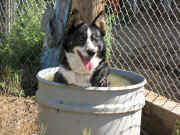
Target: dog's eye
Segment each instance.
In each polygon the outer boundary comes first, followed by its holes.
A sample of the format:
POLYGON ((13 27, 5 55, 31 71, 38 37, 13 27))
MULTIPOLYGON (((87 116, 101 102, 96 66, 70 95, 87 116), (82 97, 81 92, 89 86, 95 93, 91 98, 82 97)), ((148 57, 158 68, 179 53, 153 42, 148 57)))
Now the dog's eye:
POLYGON ((84 36, 80 37, 79 41, 80 39, 80 41, 84 41, 84 37, 82 37, 84 36))
POLYGON ((80 41, 85 41, 86 37, 86 35, 81 35, 79 38, 80 41))
POLYGON ((96 41, 97 39, 95 35, 93 33, 90 38, 91 38, 91 41, 96 41))

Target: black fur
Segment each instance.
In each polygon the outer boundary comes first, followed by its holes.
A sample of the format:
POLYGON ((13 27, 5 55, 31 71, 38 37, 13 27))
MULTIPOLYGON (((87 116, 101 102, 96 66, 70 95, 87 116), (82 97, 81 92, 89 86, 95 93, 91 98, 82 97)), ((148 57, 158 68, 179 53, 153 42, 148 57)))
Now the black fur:
POLYGON ((108 87, 110 84, 110 82, 108 82, 107 78, 109 74, 109 68, 107 63, 105 62, 103 60, 93 73, 90 79, 90 83, 92 86, 101 87, 108 87))

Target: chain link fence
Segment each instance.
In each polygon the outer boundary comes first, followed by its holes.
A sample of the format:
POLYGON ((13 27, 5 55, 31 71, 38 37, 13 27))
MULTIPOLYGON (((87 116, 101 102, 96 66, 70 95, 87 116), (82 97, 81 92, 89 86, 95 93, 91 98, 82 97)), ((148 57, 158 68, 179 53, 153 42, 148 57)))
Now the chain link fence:
MULTIPOLYGON (((111 66, 143 74, 146 78, 148 82, 146 89, 153 91, 171 100, 178 102, 180 101, 180 21, 180 1, 176 0, 106 0, 106 7, 105 5, 106 15, 107 31, 106 40, 108 48, 107 53, 108 60, 111 66)), ((0 76, 0 89, 8 90, 7 85, 12 85, 7 78, 13 80, 12 76, 8 77, 6 75, 6 82, 3 78, 5 72, 14 74, 17 70, 21 75, 13 79, 20 81, 20 84, 16 88, 12 87, 17 90, 22 89, 28 89, 28 91, 32 91, 32 89, 37 89, 36 79, 35 76, 39 68, 39 61, 40 52, 43 42, 43 34, 40 27, 45 7, 52 6, 54 2, 50 0, 21 0, 17 1, 13 0, 0 0, 0 54, 1 61, 0 76), (27 44, 30 46, 22 46, 27 44)))
POLYGON ((109 5, 108 10, 111 16, 114 11, 116 12, 115 17, 110 21, 113 21, 112 28, 112 44, 110 48, 109 47, 110 62, 112 66, 140 73, 144 75, 148 81, 146 88, 159 94, 170 99, 174 100, 178 102, 180 101, 180 32, 180 21, 179 23, 180 15, 180 2, 167 0, 161 1, 152 0, 150 1, 145 1, 128 0, 130 1, 121 0, 118 4, 114 1, 109 1, 109 5))

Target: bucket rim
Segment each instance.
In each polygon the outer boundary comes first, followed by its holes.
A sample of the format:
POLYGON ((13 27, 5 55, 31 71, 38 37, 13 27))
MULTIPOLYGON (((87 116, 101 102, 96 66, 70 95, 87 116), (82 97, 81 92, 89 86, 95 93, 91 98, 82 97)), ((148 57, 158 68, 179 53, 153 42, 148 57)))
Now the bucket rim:
POLYGON ((139 83, 137 80, 137 84, 133 84, 128 86, 110 87, 96 87, 92 86, 88 87, 82 87, 73 85, 69 85, 61 83, 47 80, 42 77, 42 76, 46 76, 43 74, 51 72, 54 73, 58 70, 58 67, 51 67, 49 68, 43 69, 38 72, 36 76, 39 82, 44 83, 51 86, 61 87, 77 89, 81 89, 89 91, 97 91, 101 92, 114 91, 121 91, 134 90, 139 88, 144 87, 144 86, 147 82, 147 81, 143 75, 137 73, 124 70, 115 68, 110 68, 110 72, 114 72, 120 74, 124 72, 126 74, 130 74, 139 78, 139 83))

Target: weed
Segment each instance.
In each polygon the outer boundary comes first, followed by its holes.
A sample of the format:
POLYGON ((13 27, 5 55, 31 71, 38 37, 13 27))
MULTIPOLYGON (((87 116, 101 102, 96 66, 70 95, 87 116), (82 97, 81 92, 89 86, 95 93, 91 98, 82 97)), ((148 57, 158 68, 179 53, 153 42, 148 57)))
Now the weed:
POLYGON ((111 54, 110 54, 112 39, 113 41, 112 29, 113 25, 115 22, 115 15, 113 14, 108 14, 107 12, 106 17, 106 33, 105 40, 107 47, 107 59, 110 58, 111 54))
MULTIPOLYGON (((46 7, 46 3, 42 0, 38 1, 38 2, 35 0, 31 0, 31 7, 30 7, 26 5, 30 3, 25 3, 17 10, 17 14, 15 16, 15 21, 11 26, 11 32, 5 35, 4 37, 5 37, 3 41, 0 46, 0 91, 6 93, 20 96, 24 95, 23 89, 21 83, 23 81, 22 78, 29 78, 29 82, 29 83, 33 82, 30 80, 35 79, 35 75, 40 66, 40 60, 41 50, 43 42, 44 33, 42 32, 41 31, 41 19, 43 14, 46 7), (33 79, 32 76, 24 75, 26 77, 22 77, 23 74, 26 67, 26 70, 28 66, 29 72, 30 70, 33 75, 33 79)), ((29 85, 30 89, 34 89, 31 87, 36 87, 34 86, 30 86, 30 84, 29 85)))

